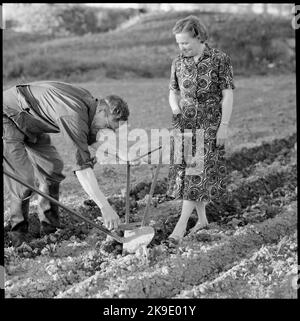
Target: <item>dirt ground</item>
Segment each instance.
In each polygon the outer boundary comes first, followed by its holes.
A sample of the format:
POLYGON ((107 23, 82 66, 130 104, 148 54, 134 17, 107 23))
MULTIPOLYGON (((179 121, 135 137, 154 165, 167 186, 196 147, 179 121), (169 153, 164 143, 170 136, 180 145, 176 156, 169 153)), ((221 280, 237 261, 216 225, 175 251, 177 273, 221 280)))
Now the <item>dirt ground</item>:
MULTIPOLYGON (((245 78, 237 79, 229 142, 227 148, 227 164, 229 183, 226 195, 207 206, 207 215, 210 223, 208 228, 200 231, 194 235, 187 234, 181 244, 173 248, 166 247, 163 242, 172 231, 180 214, 181 201, 169 201, 165 197, 167 182, 168 166, 164 165, 160 171, 159 180, 154 194, 149 223, 155 230, 155 236, 146 251, 127 255, 122 254, 122 245, 106 240, 106 236, 87 225, 72 218, 62 209, 61 215, 64 228, 51 235, 36 239, 16 250, 11 247, 5 234, 5 297, 92 298, 289 298, 297 298, 297 181, 296 100, 295 75, 286 76, 245 78)), ((157 128, 170 127, 171 114, 167 102, 168 79, 154 79, 138 81, 134 80, 123 81, 119 80, 100 81, 96 84, 86 83, 82 85, 96 94, 99 88, 102 95, 116 93, 128 101, 131 111, 130 122, 133 128, 157 128)), ((90 202, 71 171, 70 153, 57 134, 53 139, 65 161, 66 180, 62 183, 61 200, 65 205, 97 222, 101 222, 101 211, 90 202)), ((109 201, 123 219, 125 211, 125 200, 121 193, 126 183, 124 166, 96 165, 95 169, 98 181, 109 201)), ((131 188, 131 221, 140 221, 145 207, 145 200, 149 191, 154 169, 151 165, 143 165, 132 169, 131 188)), ((30 219, 32 235, 38 228, 35 197, 32 198, 30 219)), ((188 222, 188 231, 197 221, 194 213, 188 222)), ((7 219, 9 201, 5 198, 5 214, 7 219)))

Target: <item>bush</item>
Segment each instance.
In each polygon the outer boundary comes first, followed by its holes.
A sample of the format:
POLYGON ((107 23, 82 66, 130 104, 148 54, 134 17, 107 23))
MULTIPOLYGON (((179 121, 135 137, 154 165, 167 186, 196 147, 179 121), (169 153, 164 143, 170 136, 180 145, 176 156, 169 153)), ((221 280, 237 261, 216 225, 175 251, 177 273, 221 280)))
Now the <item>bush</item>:
POLYGON ((97 18, 97 31, 100 32, 105 32, 116 29, 117 27, 130 18, 138 14, 138 11, 134 9, 125 9, 121 10, 115 9, 101 9, 97 10, 95 14, 97 18))
POLYGON ((35 55, 28 55, 22 58, 17 57, 12 61, 8 61, 4 70, 3 77, 7 79, 18 78, 36 78, 40 79, 45 78, 52 79, 64 79, 73 75, 80 75, 85 73, 91 70, 101 67, 100 63, 96 64, 85 61, 78 61, 74 59, 61 56, 56 56, 50 57, 37 54, 35 55))
MULTIPOLYGON (((62 9, 57 12, 58 19, 60 20, 64 31, 66 35, 81 35, 85 34, 89 32, 93 33, 98 31, 97 26, 97 18, 95 12, 92 8, 85 7, 78 5, 69 6, 62 9)), ((58 28, 57 33, 61 35, 65 35, 58 28)))
MULTIPOLYGON (((273 45, 274 39, 280 39, 281 42, 288 38, 294 38, 294 32, 285 19, 269 16, 270 17, 254 16, 243 16, 243 20, 236 16, 234 16, 224 22, 220 23, 212 28, 211 33, 211 37, 214 43, 230 55, 236 71, 246 71, 250 69, 258 70, 265 67, 270 63, 276 62, 277 58, 280 56, 280 52, 273 45)), ((291 62, 287 61, 287 65, 291 62)))
POLYGON ((120 24, 128 19, 133 15, 137 14, 138 10, 130 9, 127 10, 94 8, 83 5, 75 4, 64 4, 56 5, 48 3, 49 4, 39 4, 8 4, 14 7, 7 7, 14 13, 7 19, 8 23, 7 27, 17 31, 50 35, 55 37, 59 36, 82 35, 88 33, 104 32, 115 28, 120 24))
MULTIPOLYGON (((55 35, 57 30, 61 27, 61 22, 57 15, 57 7, 47 4, 37 4, 33 5, 25 4, 19 4, 16 6, 15 4, 13 8, 14 13, 13 17, 14 25, 14 29, 21 32, 30 33, 37 33, 42 34, 55 35)), ((12 6, 11 4, 6 6, 12 6)))

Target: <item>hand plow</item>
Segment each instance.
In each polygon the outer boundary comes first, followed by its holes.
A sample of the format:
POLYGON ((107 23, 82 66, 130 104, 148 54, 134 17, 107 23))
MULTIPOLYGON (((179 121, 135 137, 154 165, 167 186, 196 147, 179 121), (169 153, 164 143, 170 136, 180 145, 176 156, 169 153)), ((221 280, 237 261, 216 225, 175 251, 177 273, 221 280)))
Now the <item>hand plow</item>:
MULTIPOLYGON (((145 226, 150 206, 155 187, 159 171, 161 164, 161 145, 158 149, 160 150, 159 156, 159 160, 151 186, 144 213, 140 228, 133 230, 124 230, 124 237, 127 238, 138 236, 143 230, 147 229, 148 232, 147 237, 148 235, 150 240, 149 243, 150 243, 155 233, 153 228, 149 226, 145 226), (150 235, 152 235, 151 240, 150 235)), ((129 226, 130 200, 130 164, 127 160, 126 184, 126 204, 125 221, 125 225, 129 226)), ((123 253, 132 253, 136 252, 139 247, 145 247, 145 244, 139 244, 132 242, 128 242, 123 244, 123 253)), ((136 160, 150 154, 157 149, 154 150, 138 158, 136 160)))

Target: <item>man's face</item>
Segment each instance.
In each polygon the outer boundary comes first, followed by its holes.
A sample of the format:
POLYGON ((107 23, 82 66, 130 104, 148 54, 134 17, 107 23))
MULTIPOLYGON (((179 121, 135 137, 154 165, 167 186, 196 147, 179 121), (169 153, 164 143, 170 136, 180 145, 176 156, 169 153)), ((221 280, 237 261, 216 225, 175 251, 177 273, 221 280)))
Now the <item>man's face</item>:
POLYGON ((108 113, 108 115, 106 117, 106 128, 113 129, 111 130, 115 131, 125 122, 123 121, 118 121, 114 120, 113 116, 111 115, 113 114, 108 113))
POLYGON ((99 136, 97 136, 103 134, 106 130, 115 132, 125 123, 127 122, 123 121, 118 121, 114 120, 111 114, 105 115, 107 114, 103 111, 98 114, 96 119, 94 119, 94 122, 91 128, 91 131, 94 136, 93 143, 90 145, 93 149, 97 150, 99 146, 99 145, 103 144, 98 142, 99 136))

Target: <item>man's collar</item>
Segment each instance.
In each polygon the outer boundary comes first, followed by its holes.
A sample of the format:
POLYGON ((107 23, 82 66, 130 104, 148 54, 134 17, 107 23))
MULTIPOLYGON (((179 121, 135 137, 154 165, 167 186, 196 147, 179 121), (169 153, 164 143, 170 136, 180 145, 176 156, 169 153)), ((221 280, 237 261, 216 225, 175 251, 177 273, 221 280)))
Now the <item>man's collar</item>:
POLYGON ((89 105, 88 112, 89 122, 88 120, 89 128, 88 141, 88 145, 90 145, 96 141, 96 135, 93 133, 92 126, 93 121, 96 114, 96 111, 98 103, 98 99, 93 97, 92 96, 91 102, 89 105))
POLYGON ((205 43, 205 47, 203 53, 203 59, 209 58, 212 54, 211 49, 207 43, 205 43))

